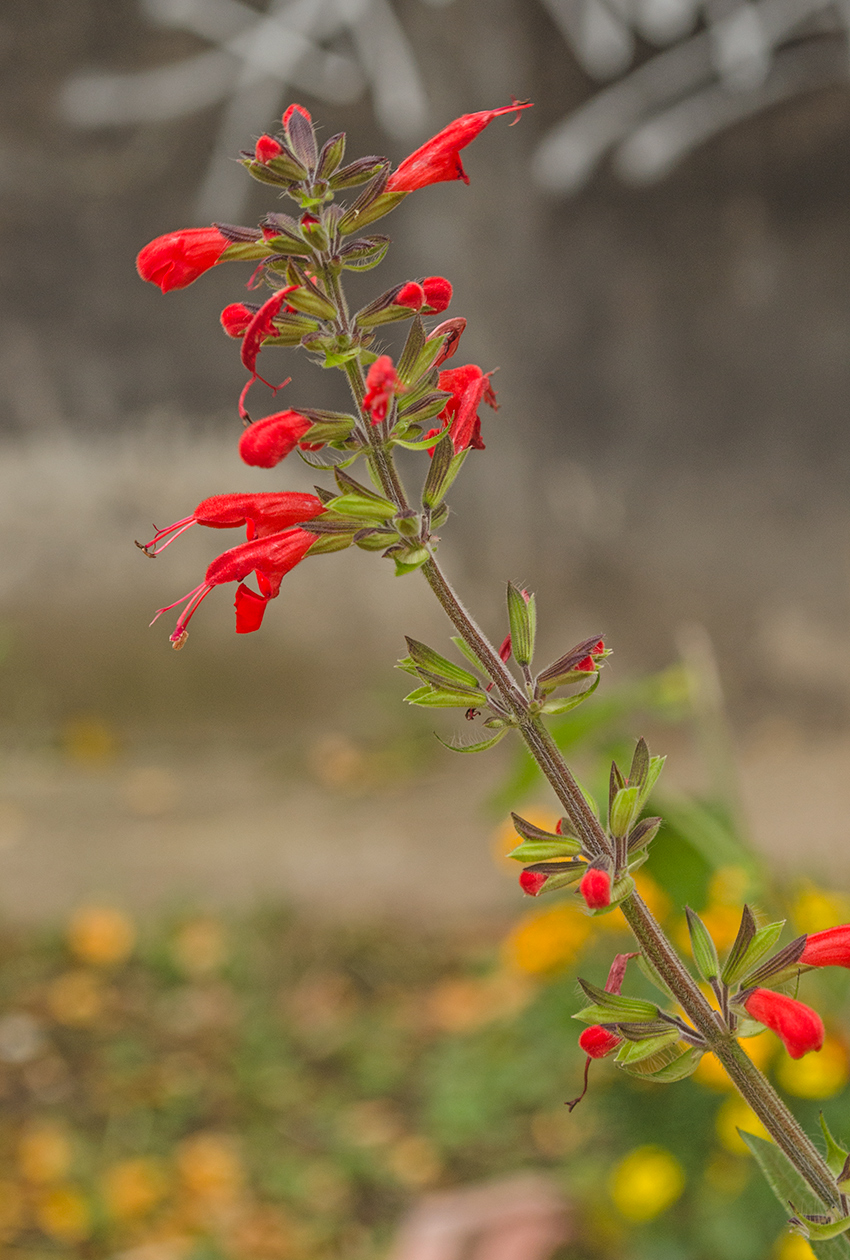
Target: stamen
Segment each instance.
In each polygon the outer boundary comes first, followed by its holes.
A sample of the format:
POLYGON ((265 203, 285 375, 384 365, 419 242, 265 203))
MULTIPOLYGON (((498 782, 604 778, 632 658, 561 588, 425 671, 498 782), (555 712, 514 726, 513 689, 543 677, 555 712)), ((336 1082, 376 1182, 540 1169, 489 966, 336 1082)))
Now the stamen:
POLYGON ((149 557, 154 558, 163 550, 196 523, 194 516, 185 518, 168 527, 158 530, 152 540, 146 544, 142 544, 136 541, 136 545, 149 557), (169 539, 160 546, 155 545, 163 538, 169 539), (170 533, 173 537, 167 538, 170 533))
POLYGON ((575 1099, 565 1102, 565 1104, 571 1113, 574 1109, 587 1093, 588 1087, 588 1077, 589 1069, 592 1059, 589 1054, 586 1059, 584 1074, 584 1082, 582 1092, 575 1099))
POLYGON ((192 601, 197 595, 207 584, 202 582, 201 584, 185 595, 176 600, 172 604, 159 609, 156 613, 150 624, 151 627, 162 614, 188 601, 192 601))

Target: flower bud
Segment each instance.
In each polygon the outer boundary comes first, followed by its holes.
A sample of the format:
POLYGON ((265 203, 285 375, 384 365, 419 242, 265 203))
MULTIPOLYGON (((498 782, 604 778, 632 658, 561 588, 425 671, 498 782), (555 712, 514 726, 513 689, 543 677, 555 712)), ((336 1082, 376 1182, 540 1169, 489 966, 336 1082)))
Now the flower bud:
POLYGON ((451 283, 443 277, 435 276, 422 279, 420 283, 424 292, 427 313, 441 313, 447 308, 451 301, 453 291, 451 283))
POLYGON ((223 309, 220 316, 220 321, 227 335, 233 338, 241 338, 257 311, 257 307, 251 307, 243 303, 231 303, 223 309))
POLYGON ((549 876, 539 871, 523 870, 519 877, 519 884, 522 889, 527 895, 535 897, 539 895, 549 876))
POLYGON ((142 279, 158 285, 163 293, 188 286, 207 270, 218 263, 231 242, 215 227, 185 229, 165 234, 148 243, 137 255, 137 269, 142 279))
POLYGON ((419 311, 426 301, 425 293, 421 285, 413 281, 409 281, 403 285, 394 298, 393 304, 419 311))
POLYGON ((764 1024, 780 1037, 790 1057, 799 1059, 809 1052, 822 1049, 825 1033, 822 1021, 816 1012, 801 1002, 768 989, 756 988, 744 998, 743 1005, 752 1018, 764 1024))
POLYGON ((579 1038, 579 1046, 589 1057, 596 1059, 604 1057, 613 1051, 621 1043, 622 1039, 600 1025, 593 1025, 583 1030, 579 1038))
POLYGON ((265 165, 274 158, 280 156, 283 152, 283 147, 277 140, 266 134, 262 134, 256 142, 254 158, 260 164, 265 165))
POLYGON ((289 410, 259 419, 244 430, 239 443, 239 452, 243 462, 251 466, 266 468, 274 467, 291 452, 299 441, 310 429, 312 423, 296 411, 289 410))
POLYGON ((593 910, 602 909, 610 905, 611 899, 611 880, 607 871, 591 867, 584 875, 579 885, 579 891, 589 909, 593 910))
POLYGON ((850 968, 850 924, 844 924, 808 935, 802 952, 798 960, 800 964, 814 967, 839 966, 850 968))

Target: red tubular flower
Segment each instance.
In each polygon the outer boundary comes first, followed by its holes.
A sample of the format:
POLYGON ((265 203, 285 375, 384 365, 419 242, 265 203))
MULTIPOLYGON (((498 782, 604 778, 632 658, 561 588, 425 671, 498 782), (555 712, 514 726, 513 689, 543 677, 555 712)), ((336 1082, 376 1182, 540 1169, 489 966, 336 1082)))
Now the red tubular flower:
POLYGON ((190 516, 157 531, 153 539, 145 545, 138 544, 150 557, 158 554, 195 524, 216 528, 230 528, 246 526, 249 540, 264 537, 320 515, 325 510, 320 500, 314 495, 297 492, 263 492, 259 493, 241 493, 213 496, 201 502, 190 516))
POLYGON ((799 964, 816 967, 831 966, 841 966, 850 968, 850 924, 844 924, 808 935, 803 951, 798 960, 799 964))
POLYGON ((241 338, 257 312, 257 307, 251 307, 243 303, 232 303, 223 309, 220 316, 220 321, 227 335, 233 338, 241 338))
POLYGON ((154 239, 139 252, 136 262, 138 272, 142 279, 157 285, 165 292, 186 287, 218 262, 230 243, 216 227, 186 229, 166 234, 154 239))
POLYGON ((519 877, 519 882, 520 886, 525 893, 530 896, 538 896, 549 877, 546 873, 537 871, 523 870, 519 877))
POLYGON ((420 283, 424 292, 426 313, 441 313, 447 308, 451 301, 453 290, 451 283, 443 277, 436 276, 423 278, 420 283))
POLYGON ((586 1028, 579 1037, 579 1046, 592 1059, 602 1058, 611 1053, 623 1041, 620 1037, 600 1025, 593 1025, 586 1028))
POLYGON ((590 910, 606 908, 611 902, 611 880, 607 871, 591 867, 584 875, 579 885, 579 891, 590 910))
POLYGON ((242 362, 251 373, 253 378, 257 377, 256 368, 256 361, 264 340, 275 334, 274 318, 278 315, 287 295, 299 286, 293 285, 279 290, 264 302, 252 315, 251 319, 244 329, 241 353, 242 362))
POLYGON ((414 281, 409 281, 403 285, 393 300, 393 304, 409 308, 417 312, 424 306, 426 299, 422 285, 414 281))
POLYGON ((805 1004, 789 997, 764 988, 755 988, 744 1001, 745 1008, 750 1016, 764 1024, 778 1035, 792 1058, 799 1059, 809 1052, 821 1050, 826 1033, 820 1016, 805 1004))
POLYGON ((439 388, 452 394, 440 417, 449 428, 455 452, 470 448, 485 449, 481 438, 481 423, 478 410, 483 400, 493 409, 497 409, 496 396, 487 374, 475 365, 466 365, 439 372, 439 388))
POLYGON ((186 640, 188 624, 197 609, 206 597, 216 586, 234 581, 240 583, 253 572, 260 588, 259 594, 244 586, 241 596, 237 591, 237 633, 249 633, 259 628, 267 602, 279 594, 282 577, 303 559, 316 539, 314 534, 296 528, 241 544, 225 552, 214 560, 207 569, 204 582, 172 604, 158 610, 151 625, 164 613, 180 605, 184 605, 170 639, 175 649, 181 649, 186 640))
POLYGON ((531 102, 514 104, 494 110, 484 111, 465 115, 455 120, 404 160, 391 175, 387 187, 386 192, 409 192, 437 182, 461 179, 465 182, 469 182, 460 158, 460 150, 467 146, 493 119, 500 115, 528 108, 531 102))
POLYGON ((283 149, 280 143, 272 137, 264 133, 256 142, 255 151, 255 161, 264 165, 282 153, 283 149))
POLYGON ((311 422, 297 411, 288 410, 259 419, 247 427, 240 438, 239 449, 240 456, 245 463, 255 467, 270 468, 275 466, 290 453, 311 427, 311 422))
POLYGON ((455 354, 460 338, 466 326, 467 321, 461 317, 456 317, 443 322, 429 334, 426 340, 430 342, 442 338, 445 343, 431 366, 436 368, 455 354))
POLYGON ((392 359, 387 355, 382 355, 369 367, 366 378, 366 392, 363 403, 364 409, 370 414, 372 424, 378 424, 385 419, 393 398, 399 389, 399 380, 392 359))

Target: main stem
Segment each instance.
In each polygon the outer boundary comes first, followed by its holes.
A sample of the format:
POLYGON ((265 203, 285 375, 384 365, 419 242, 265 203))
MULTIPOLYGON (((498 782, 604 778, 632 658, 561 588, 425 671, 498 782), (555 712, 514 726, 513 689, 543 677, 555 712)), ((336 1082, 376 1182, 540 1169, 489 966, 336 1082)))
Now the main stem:
MULTIPOLYGON (((712 1052, 717 1056, 736 1088, 818 1198, 828 1207, 841 1210, 841 1198, 836 1182, 820 1154, 761 1071, 752 1062, 716 1011, 712 1008, 637 891, 620 903, 623 914, 644 954, 712 1052)), ((531 754, 555 792, 587 853, 612 855, 610 842, 540 717, 530 714, 527 698, 488 639, 457 596, 432 552, 422 571, 445 612, 499 692, 531 754)), ((354 360, 345 367, 369 439, 369 458, 386 495, 402 513, 411 509, 391 454, 363 409, 365 385, 360 364, 354 360)))

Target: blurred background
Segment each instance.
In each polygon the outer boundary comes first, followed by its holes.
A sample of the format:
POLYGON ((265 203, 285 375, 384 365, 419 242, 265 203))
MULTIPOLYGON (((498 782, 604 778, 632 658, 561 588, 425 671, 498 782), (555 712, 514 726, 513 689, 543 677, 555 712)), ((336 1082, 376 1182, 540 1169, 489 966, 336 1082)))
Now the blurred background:
MULTIPOLYGON (((665 808, 699 859, 692 905, 723 905, 721 872, 764 858, 777 904, 850 875, 844 800, 850 752, 850 529, 846 403, 850 381, 850 64, 846 5, 812 0, 66 0, 5 0, 0 17, 0 481, 0 894, 13 1018, 10 1062, 35 1118, 58 1109, 66 1156, 6 1196, 65 1193, 74 1143, 62 1127, 88 1115, 98 1150, 104 1137, 86 1101, 49 1082, 81 1027, 110 1058, 145 1056, 116 1013, 173 984, 190 1005, 212 986, 220 1006, 165 1039, 242 1026, 215 978, 223 967, 238 990, 288 914, 306 915, 329 933, 308 967, 335 1028, 374 1012, 360 989, 399 996, 409 980, 350 962, 379 921, 445 933, 410 947, 421 991, 458 971, 487 974, 523 908, 492 832, 524 793, 537 808, 551 803, 505 745, 486 758, 451 759, 435 740, 458 724, 404 708, 405 678, 391 670, 407 632, 442 648, 446 627, 424 584, 362 553, 327 557, 292 572, 259 635, 235 637, 227 592, 207 600, 180 655, 151 614, 195 585, 219 541, 198 529, 152 564, 132 546, 211 493, 311 486, 315 475, 293 459, 271 474, 240 465, 235 399, 245 379, 236 345, 221 334, 218 311, 244 295, 242 268, 222 268, 167 298, 135 276, 137 250, 164 231, 219 220, 252 224, 272 202, 232 159, 297 99, 311 109, 326 134, 347 130, 350 154, 383 153, 396 162, 457 115, 527 97, 536 103, 512 129, 498 119, 464 155, 472 185, 440 184, 409 197, 386 224, 395 242, 377 285, 440 272, 456 286, 452 312, 468 317, 463 359, 496 369, 501 411, 485 418, 487 451, 468 460, 443 537, 444 563, 494 639, 502 639, 506 577, 538 591, 541 654, 554 656, 596 631, 614 647, 595 744, 580 725, 560 732, 592 783, 613 747, 643 731, 669 756, 665 808), (72 913, 106 905, 146 944, 102 964, 49 934, 72 913), (196 914, 234 941, 205 972, 175 960, 173 941, 196 914), (100 970, 133 959, 126 988, 103 988, 100 970), (51 988, 70 966, 70 1006, 51 988), (52 1050, 41 1025, 61 1028, 52 1050)), ((468 1156, 455 1168, 444 1151, 495 1122, 485 1101, 451 1140, 437 1126, 397 1184, 415 1189, 564 1158, 571 1141, 539 1119, 523 1158, 468 1156)), ((119 1138, 114 1160, 183 1141, 200 1125, 227 1132, 209 1158, 231 1190, 245 1173, 227 1142, 250 1121, 211 1091, 195 1113, 176 1085, 173 1127, 119 1138)), ((285 405, 342 406, 340 383, 286 351, 266 351, 273 379, 292 374, 285 405)), ((36 1232, 33 1247, 112 1255, 119 1242, 92 1242, 99 1193, 68 1225, 36 1232)), ((548 1004, 553 1062, 573 1036, 567 979, 548 1004)), ((539 1008, 502 980, 478 1004, 487 1013, 539 1008)), ((395 1088, 352 1066, 351 1105, 395 1088)), ((319 1173, 301 1203, 338 1202, 340 1220, 354 1209, 319 1173)), ((734 1196, 737 1153, 721 1143, 716 1184, 734 1196)), ((695 1256, 694 1245, 652 1236, 646 1256, 695 1256)), ((179 1044, 174 1080, 193 1075, 199 1050, 179 1044)), ((402 1199, 377 1197, 378 1231, 398 1216, 402 1199)), ((507 1109, 558 1106, 509 1087, 507 1109)), ((752 1241, 711 1256, 766 1255, 765 1234, 752 1241)), ((480 1062, 460 1047, 445 1053, 473 1079, 480 1062)), ((382 1151, 417 1135, 385 1123, 382 1151)), ((675 897, 683 891, 663 862, 652 878, 675 897)), ((322 1064, 308 1029, 292 1054, 322 1064)), ((572 943, 536 972, 573 966, 572 943)), ((466 1042, 451 1013, 428 1024, 466 1042)), ((372 1255, 367 1224, 349 1254, 372 1255)), ((231 1238, 224 1255, 261 1255, 231 1238)), ((339 1155, 322 1148, 315 1160, 327 1172, 339 1155)))

